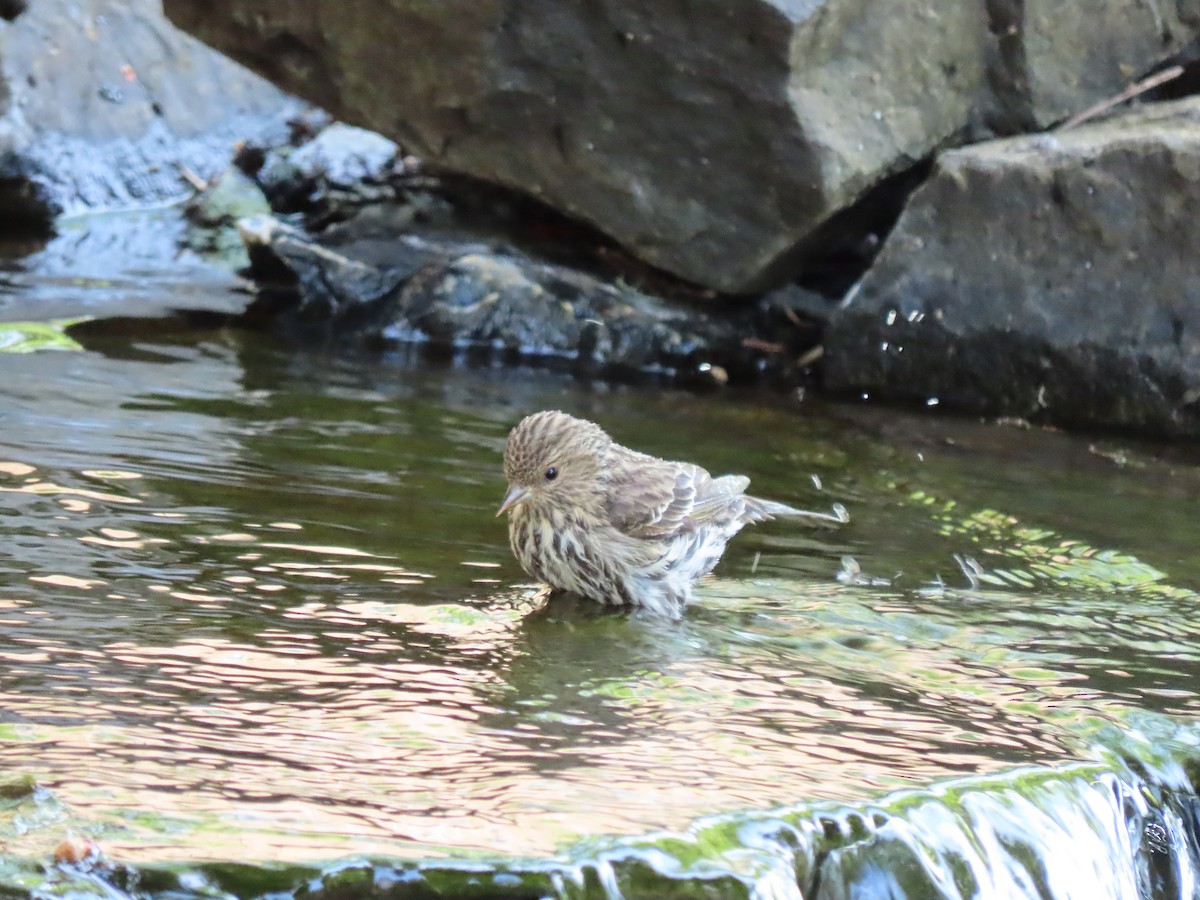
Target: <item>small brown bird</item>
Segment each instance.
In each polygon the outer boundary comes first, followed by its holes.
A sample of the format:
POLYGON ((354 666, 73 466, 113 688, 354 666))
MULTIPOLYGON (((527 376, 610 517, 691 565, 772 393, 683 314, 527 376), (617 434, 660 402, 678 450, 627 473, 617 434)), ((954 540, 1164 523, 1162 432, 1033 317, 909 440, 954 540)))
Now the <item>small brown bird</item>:
POLYGON ((715 568, 729 540, 745 525, 781 515, 805 516, 843 522, 849 518, 839 504, 831 514, 809 512, 744 494, 750 479, 736 474, 714 478, 698 465, 663 460, 621 446, 596 424, 558 411, 542 411, 526 417, 509 434, 504 455, 504 468, 509 490, 497 514, 509 513, 510 548, 527 574, 552 586, 607 604, 642 608, 676 618, 692 598, 692 583, 715 568))

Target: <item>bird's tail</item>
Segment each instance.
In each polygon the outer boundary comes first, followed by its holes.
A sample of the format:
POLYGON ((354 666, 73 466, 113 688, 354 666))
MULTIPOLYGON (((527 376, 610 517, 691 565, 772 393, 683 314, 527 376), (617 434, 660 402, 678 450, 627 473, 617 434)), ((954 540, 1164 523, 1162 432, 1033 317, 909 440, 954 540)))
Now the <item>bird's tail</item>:
POLYGON ((758 498, 747 495, 745 499, 745 516, 751 522, 758 522, 778 516, 804 517, 843 524, 849 522, 849 515, 845 507, 839 503, 833 504, 830 512, 822 512, 798 509, 779 502, 758 498))

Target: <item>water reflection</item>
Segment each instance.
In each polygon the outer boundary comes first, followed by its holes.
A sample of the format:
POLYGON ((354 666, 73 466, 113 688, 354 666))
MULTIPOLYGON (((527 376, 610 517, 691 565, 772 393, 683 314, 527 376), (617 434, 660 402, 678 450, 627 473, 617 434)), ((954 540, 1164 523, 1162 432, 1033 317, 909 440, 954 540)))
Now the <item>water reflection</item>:
MULTIPOLYGON (((33 603, 18 603, 5 612, 11 642, 4 650, 9 715, 30 727, 20 745, 4 749, 7 763, 36 758, 41 782, 74 805, 101 790, 110 815, 136 818, 147 809, 178 820, 192 834, 183 848, 175 834, 163 846, 128 823, 107 840, 125 850, 197 854, 197 839, 218 859, 238 852, 209 833, 225 815, 292 848, 346 837, 383 853, 398 840, 520 853, 549 850, 565 836, 677 825, 713 809, 784 802, 798 789, 811 796, 860 797, 875 788, 927 781, 949 771, 987 771, 1005 758, 1056 757, 1063 753, 1038 725, 1015 728, 996 707, 967 724, 950 698, 924 708, 911 705, 909 691, 863 680, 854 685, 831 659, 807 672, 787 660, 761 630, 747 643, 734 643, 719 618, 662 634, 662 622, 614 617, 563 620, 535 614, 539 597, 523 594, 452 606, 324 599, 286 609, 259 603, 261 628, 239 640, 235 626, 181 630, 172 642, 110 638, 93 650, 50 639, 66 623, 52 616, 29 617, 33 603)), ((972 694, 971 706, 1001 700, 972 694)), ((185 602, 228 602, 198 594, 185 602)), ((229 615, 248 616, 244 603, 229 615)))
MULTIPOLYGON (((123 859, 304 859, 349 853, 548 852, 579 835, 680 827, 704 812, 819 798, 854 799, 956 775, 1076 757, 1084 725, 1140 707, 1196 714, 1197 624, 1177 612, 1189 592, 1143 570, 1135 557, 1073 552, 1049 530, 1022 530, 1019 517, 1039 511, 1036 503, 998 515, 956 511, 967 501, 991 508, 952 466, 912 473, 865 432, 833 419, 786 414, 630 389, 588 393, 564 381, 496 378, 482 372, 368 367, 277 353, 232 334, 225 341, 93 344, 92 353, 0 357, 5 396, 0 454, 0 579, 0 767, 32 774, 123 859), (813 507, 826 495, 855 504, 852 526, 838 532, 773 525, 745 535, 680 624, 553 601, 522 585, 493 512, 502 486, 497 464, 507 426, 529 409, 548 405, 623 424, 629 442, 663 454, 695 456, 714 470, 752 472, 763 495, 813 507), (928 590, 953 548, 985 559, 986 588, 928 590), (848 551, 875 572, 909 572, 892 587, 839 586, 834 577, 848 551)), ((57 839, 37 830, 11 839, 14 852, 57 839)))

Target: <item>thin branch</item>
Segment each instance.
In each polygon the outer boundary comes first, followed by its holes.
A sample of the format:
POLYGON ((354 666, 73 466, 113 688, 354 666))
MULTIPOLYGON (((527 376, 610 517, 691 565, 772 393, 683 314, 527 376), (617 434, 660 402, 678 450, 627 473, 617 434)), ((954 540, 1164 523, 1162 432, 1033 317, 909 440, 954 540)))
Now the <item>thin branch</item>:
POLYGON ((1121 92, 1103 100, 1067 119, 1056 128, 1056 132, 1065 131, 1104 113, 1113 107, 1132 99, 1145 92, 1177 78, 1183 74, 1185 67, 1176 65, 1166 69, 1131 85, 1121 92))
POLYGON ((209 186, 208 182, 183 163, 177 163, 181 177, 195 190, 201 193, 207 190, 209 186))

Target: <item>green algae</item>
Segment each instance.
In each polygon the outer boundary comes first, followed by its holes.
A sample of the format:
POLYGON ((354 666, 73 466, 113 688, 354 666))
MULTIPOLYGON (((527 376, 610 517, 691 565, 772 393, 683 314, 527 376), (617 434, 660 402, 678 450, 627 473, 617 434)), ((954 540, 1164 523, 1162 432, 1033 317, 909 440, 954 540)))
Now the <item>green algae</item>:
POLYGON ((47 321, 0 322, 0 353, 16 354, 50 350, 64 351, 79 351, 83 349, 79 343, 67 334, 67 330, 72 326, 88 320, 87 316, 47 321))

